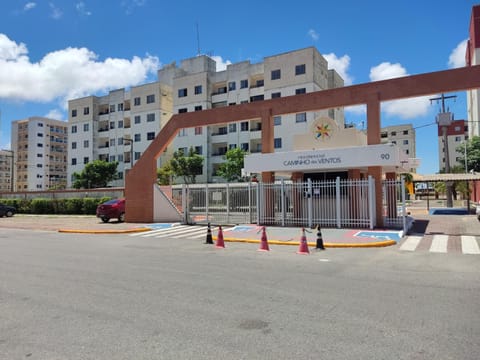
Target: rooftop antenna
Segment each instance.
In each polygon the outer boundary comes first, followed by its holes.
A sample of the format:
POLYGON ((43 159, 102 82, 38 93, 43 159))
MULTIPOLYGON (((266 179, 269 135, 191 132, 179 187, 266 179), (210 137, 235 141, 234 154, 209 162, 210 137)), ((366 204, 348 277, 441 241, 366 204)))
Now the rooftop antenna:
POLYGON ((197 56, 200 56, 201 54, 200 47, 200 43, 199 28, 198 21, 196 24, 197 43, 197 56))

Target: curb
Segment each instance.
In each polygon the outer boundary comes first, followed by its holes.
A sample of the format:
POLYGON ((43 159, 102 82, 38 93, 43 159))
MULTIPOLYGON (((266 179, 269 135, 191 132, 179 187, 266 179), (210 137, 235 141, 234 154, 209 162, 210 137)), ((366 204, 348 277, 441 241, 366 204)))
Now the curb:
MULTIPOLYGON (((361 248, 384 247, 390 246, 398 244, 393 240, 384 241, 365 243, 323 243, 324 247, 333 248, 361 248)), ((224 237, 224 241, 229 242, 251 243, 255 243, 259 244, 261 240, 251 239, 225 238, 224 237)), ((282 245, 299 246, 301 242, 295 241, 291 242, 276 240, 268 240, 268 244, 277 245, 282 245)), ((306 244, 310 247, 315 247, 316 243, 310 242, 306 244)), ((212 236, 213 240, 217 240, 217 236, 212 236)))
POLYGON ((64 229, 59 229, 58 232, 65 233, 76 233, 95 234, 115 234, 132 233, 143 232, 152 230, 149 228, 134 228, 136 229, 115 230, 86 230, 64 229))

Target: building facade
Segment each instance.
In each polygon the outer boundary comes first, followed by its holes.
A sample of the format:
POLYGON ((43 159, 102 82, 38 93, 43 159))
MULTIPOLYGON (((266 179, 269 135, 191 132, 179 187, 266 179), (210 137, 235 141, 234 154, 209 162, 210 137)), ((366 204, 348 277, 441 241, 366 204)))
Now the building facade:
MULTIPOLYGON (((472 6, 472 10, 469 29, 469 34, 470 36, 467 44, 466 55, 466 66, 479 65, 480 63, 480 5, 472 6)), ((480 89, 475 89, 467 91, 467 112, 469 127, 469 137, 480 136, 480 120, 479 116, 480 112, 480 89)))
MULTIPOLYGON (((399 148, 401 153, 406 155, 406 157, 412 159, 416 159, 416 137, 415 130, 411 124, 406 124, 402 125, 398 125, 383 127, 381 130, 381 143, 391 143, 396 144, 399 148)), ((416 172, 416 167, 411 167, 409 172, 416 172)))
POLYGON ((16 191, 35 191, 53 189, 61 189, 66 187, 67 163, 68 127, 66 122, 42 117, 30 117, 26 119, 13 121, 11 128, 11 139, 12 147, 10 155, 13 155, 14 167, 13 171, 14 177, 13 189, 16 191))
MULTIPOLYGON (((457 150, 457 148, 464 146, 469 137, 469 129, 468 122, 464 120, 454 120, 447 128, 446 135, 448 146, 448 156, 450 167, 450 169, 456 166, 465 167, 465 154, 461 151, 457 150)), ((439 170, 444 170, 446 167, 446 150, 443 131, 442 127, 438 125, 439 170)))
MULTIPOLYGON (((343 79, 333 70, 329 70, 327 61, 315 48, 311 47, 264 58, 264 62, 252 64, 248 61, 227 65, 226 70, 216 72, 216 62, 208 56, 199 56, 182 61, 178 67, 174 64, 167 65, 158 71, 158 81, 171 85, 173 92, 173 113, 181 113, 221 107, 296 95, 344 86, 343 79)), ((261 153, 261 119, 226 124, 230 119, 225 119, 226 123, 221 125, 181 129, 172 143, 173 151, 181 150, 185 152, 191 147, 204 158, 203 173, 196 178, 200 182, 219 182, 225 181, 216 174, 220 164, 224 162, 224 156, 229 149, 240 148, 250 153, 261 153)), ((327 116, 334 120, 339 127, 344 127, 344 118, 343 107, 318 112, 290 114, 275 117, 274 143, 275 151, 286 151, 293 150, 293 139, 295 135, 308 132, 314 120, 322 116, 327 116)))
POLYGON ((13 158, 15 153, 11 150, 0 150, 0 192, 14 192, 14 160, 13 158))
MULTIPOLYGON (((68 171, 67 179, 68 187, 72 186, 75 172, 80 173, 88 162, 95 160, 103 160, 111 162, 118 161, 118 179, 113 182, 111 186, 124 186, 125 172, 129 170, 145 150, 171 116, 172 112, 171 93, 170 87, 156 82, 133 87, 129 91, 122 89, 111 91, 105 97, 90 96, 69 101, 69 117, 68 121, 69 131, 68 171)), ((163 155, 159 160, 159 167, 162 163, 163 155)))

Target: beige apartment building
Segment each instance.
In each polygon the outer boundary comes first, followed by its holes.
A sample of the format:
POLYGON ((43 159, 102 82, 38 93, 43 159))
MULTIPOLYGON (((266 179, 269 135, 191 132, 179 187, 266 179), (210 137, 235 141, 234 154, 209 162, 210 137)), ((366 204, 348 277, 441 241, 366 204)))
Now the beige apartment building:
POLYGON ((11 138, 12 148, 10 154, 13 155, 14 167, 14 182, 13 187, 14 191, 35 191, 53 189, 61 189, 66 187, 67 161, 68 128, 66 122, 43 117, 30 117, 25 119, 13 121, 11 128, 11 138))
MULTIPOLYGON (((68 187, 72 186, 75 172, 81 172, 86 164, 94 160, 102 160, 111 162, 118 161, 118 179, 112 182, 111 186, 124 186, 125 172, 129 170, 172 115, 172 102, 171 87, 155 82, 133 87, 129 91, 122 89, 110 91, 108 95, 99 97, 93 96, 70 100, 68 106, 69 116, 68 120, 69 134, 68 169, 67 181, 68 187)), ((159 160, 158 166, 162 165, 164 155, 159 160)))
MULTIPOLYGON (((396 144, 399 148, 402 154, 405 154, 407 158, 412 159, 416 159, 416 137, 415 130, 412 124, 405 124, 401 125, 396 125, 384 127, 381 130, 381 143, 391 143, 396 144)), ((416 172, 416 167, 409 168, 410 172, 416 172)))
POLYGON ((12 192, 14 189, 13 183, 14 185, 14 152, 10 150, 5 150, 1 149, 0 152, 0 192, 12 192))

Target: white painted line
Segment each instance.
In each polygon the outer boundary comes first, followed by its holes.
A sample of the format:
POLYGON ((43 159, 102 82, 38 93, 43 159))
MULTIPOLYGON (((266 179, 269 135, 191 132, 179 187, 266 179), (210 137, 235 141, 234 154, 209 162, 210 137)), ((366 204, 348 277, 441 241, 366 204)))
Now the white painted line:
POLYGON ((439 253, 447 253, 448 235, 434 235, 430 249, 430 252, 439 253))
POLYGON ((170 237, 173 238, 179 238, 184 237, 184 235, 194 234, 199 232, 203 232, 201 233, 206 236, 207 231, 205 228, 205 230, 200 227, 195 227, 181 232, 180 232, 172 234, 170 237))
POLYGON ((415 251, 422 238, 421 236, 408 236, 407 238, 401 246, 400 245, 400 250, 403 251, 415 251))
POLYGON ((169 228, 154 230, 143 236, 145 237, 149 237, 158 236, 156 235, 162 236, 165 234, 167 234, 178 231, 184 228, 189 228, 189 226, 187 225, 179 225, 181 226, 176 226, 172 228, 169 228))
POLYGON ((465 254, 480 254, 480 249, 476 239, 474 236, 470 236, 462 235, 461 237, 462 253, 465 254))

